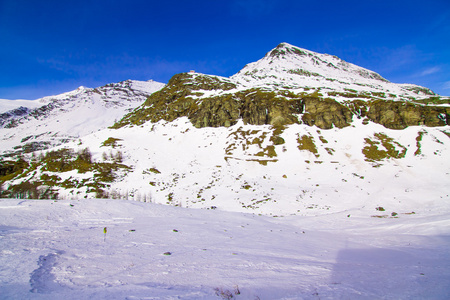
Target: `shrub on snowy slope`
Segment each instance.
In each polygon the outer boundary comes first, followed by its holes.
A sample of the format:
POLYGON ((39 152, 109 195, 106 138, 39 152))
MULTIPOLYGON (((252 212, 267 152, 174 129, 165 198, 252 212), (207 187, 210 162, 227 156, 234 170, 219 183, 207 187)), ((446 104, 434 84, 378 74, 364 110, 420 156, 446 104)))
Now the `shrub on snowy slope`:
POLYGON ((5 161, 0 164, 0 185, 4 186, 1 197, 36 198, 36 199, 47 198, 58 198, 58 188, 71 189, 80 193, 80 189, 84 188, 84 195, 92 193, 95 197, 100 198, 108 197, 109 195, 105 189, 122 173, 131 170, 128 166, 120 163, 122 154, 113 155, 113 162, 96 162, 92 160, 92 155, 88 148, 81 149, 77 152, 71 149, 65 148, 58 150, 50 151, 28 163, 23 160, 15 161, 5 161), (88 177, 80 178, 73 176, 63 179, 68 172, 75 171, 76 174, 88 174, 88 177))

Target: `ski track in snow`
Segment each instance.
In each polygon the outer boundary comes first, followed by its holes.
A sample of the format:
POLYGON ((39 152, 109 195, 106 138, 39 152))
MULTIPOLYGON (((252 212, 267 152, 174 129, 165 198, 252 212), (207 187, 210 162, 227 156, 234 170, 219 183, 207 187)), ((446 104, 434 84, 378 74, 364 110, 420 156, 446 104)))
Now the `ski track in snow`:
POLYGON ((23 201, 1 199, 0 204, 0 299, 220 299, 215 290, 232 293, 241 292, 234 299, 324 299, 448 299, 450 295, 450 231, 449 212, 433 209, 426 214, 405 215, 398 218, 382 219, 359 215, 357 211, 337 212, 316 216, 291 216, 279 218, 216 210, 199 210, 120 200, 31 200, 23 201), (102 230, 107 227, 106 236, 102 230))

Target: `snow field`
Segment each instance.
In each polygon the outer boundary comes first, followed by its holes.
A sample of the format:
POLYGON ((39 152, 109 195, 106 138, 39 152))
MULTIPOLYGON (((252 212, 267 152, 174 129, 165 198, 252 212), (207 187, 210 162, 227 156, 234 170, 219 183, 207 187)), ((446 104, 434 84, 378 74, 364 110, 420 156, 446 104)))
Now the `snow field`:
POLYGON ((334 213, 312 217, 291 216, 278 218, 213 210, 198 210, 129 201, 93 199, 73 201, 29 200, 25 201, 2 199, 0 203, 1 260, 0 279, 0 294, 2 299, 219 299, 214 289, 233 292, 237 289, 241 292, 235 299, 354 299, 409 299, 414 298, 445 299, 450 296, 449 234, 450 226, 448 210, 444 212, 437 206, 427 215, 406 215, 396 219, 383 219, 357 216, 348 218, 345 213, 334 213))

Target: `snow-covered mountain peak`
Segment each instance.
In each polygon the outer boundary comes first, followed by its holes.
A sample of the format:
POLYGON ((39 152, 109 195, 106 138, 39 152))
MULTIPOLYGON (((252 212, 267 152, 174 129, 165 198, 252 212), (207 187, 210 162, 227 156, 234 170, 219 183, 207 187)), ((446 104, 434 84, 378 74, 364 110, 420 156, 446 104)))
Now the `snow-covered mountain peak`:
POLYGON ((291 45, 287 43, 282 43, 270 51, 260 60, 254 63, 247 65, 240 73, 264 71, 266 72, 274 70, 280 73, 287 73, 291 75, 298 75, 310 77, 313 76, 317 77, 324 76, 328 78, 366 79, 370 79, 385 82, 389 82, 375 72, 363 68, 347 62, 333 55, 318 53, 291 45))
POLYGON ((281 55, 297 55, 304 56, 302 55, 311 56, 318 54, 314 52, 309 50, 292 45, 288 43, 282 42, 284 43, 281 43, 275 48, 270 51, 266 54, 266 57, 279 57, 281 53, 281 55))
POLYGON ((411 85, 403 85, 392 83, 387 80, 377 73, 367 69, 345 61, 333 55, 318 53, 291 45, 287 43, 282 43, 270 51, 261 59, 246 66, 231 78, 244 86, 261 87, 270 87, 277 90, 282 89, 296 90, 297 92, 306 91, 313 89, 328 93, 342 92, 375 93, 387 93, 394 94, 403 99, 422 97, 428 97, 435 94, 428 89, 421 87, 411 88, 411 85))

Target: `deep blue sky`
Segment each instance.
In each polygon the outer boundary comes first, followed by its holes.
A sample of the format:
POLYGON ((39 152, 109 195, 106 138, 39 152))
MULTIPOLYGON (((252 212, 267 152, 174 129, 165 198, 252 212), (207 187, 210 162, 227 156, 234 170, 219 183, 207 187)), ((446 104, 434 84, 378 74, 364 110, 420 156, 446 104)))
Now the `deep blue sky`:
POLYGON ((441 95, 450 95, 450 0, 375 0, 308 1, 298 0, 237 0, 179 1, 163 0, 157 1, 117 0, 0 0, 0 98, 13 99, 35 99, 72 90, 80 86, 94 87, 127 79, 146 80, 151 79, 166 83, 174 74, 192 69, 202 73, 230 76, 236 73, 248 63, 258 60, 282 41, 317 52, 333 54, 347 61, 375 71, 391 81, 399 83, 414 83, 428 87, 441 95))

